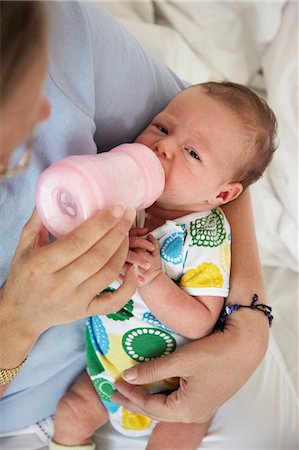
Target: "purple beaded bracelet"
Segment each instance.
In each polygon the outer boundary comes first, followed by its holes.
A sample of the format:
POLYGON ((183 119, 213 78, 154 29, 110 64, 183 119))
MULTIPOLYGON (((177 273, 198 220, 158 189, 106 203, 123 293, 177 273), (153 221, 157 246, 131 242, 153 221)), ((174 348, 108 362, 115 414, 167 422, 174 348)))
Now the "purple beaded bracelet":
POLYGON ((251 305, 243 305, 235 304, 224 306, 220 315, 218 322, 218 327, 222 332, 224 329, 225 323, 227 319, 233 312, 233 311, 238 310, 242 308, 249 308, 254 310, 258 310, 264 313, 268 319, 269 323, 269 327, 271 327, 274 318, 272 314, 272 308, 269 306, 264 304, 260 304, 256 303, 258 300, 258 295, 254 294, 252 298, 252 300, 251 305))

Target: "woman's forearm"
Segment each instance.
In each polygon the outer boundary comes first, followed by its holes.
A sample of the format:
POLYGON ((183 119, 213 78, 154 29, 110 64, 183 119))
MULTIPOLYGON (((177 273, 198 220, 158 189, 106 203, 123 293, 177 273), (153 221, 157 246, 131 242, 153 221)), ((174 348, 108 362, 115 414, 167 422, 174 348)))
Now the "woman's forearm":
MULTIPOLYGON (((230 290, 226 304, 234 304, 251 305, 253 294, 257 293, 261 302, 266 304, 266 295, 264 283, 255 232, 254 223, 249 189, 247 189, 238 199, 225 206, 225 213, 230 223, 232 233, 232 260, 230 290)), ((233 329, 233 331, 240 335, 239 342, 239 349, 240 355, 243 347, 247 354, 244 362, 253 372, 260 362, 264 355, 268 346, 269 334, 269 323, 267 318, 262 312, 246 308, 237 311, 232 314, 227 321, 226 328, 233 329)))
POLYGON ((232 259, 230 285, 230 291, 227 302, 230 303, 250 304, 253 294, 257 293, 261 301, 265 304, 266 296, 265 289, 258 249, 255 232, 254 223, 249 189, 247 189, 238 199, 224 206, 224 210, 231 227, 232 243, 232 259))

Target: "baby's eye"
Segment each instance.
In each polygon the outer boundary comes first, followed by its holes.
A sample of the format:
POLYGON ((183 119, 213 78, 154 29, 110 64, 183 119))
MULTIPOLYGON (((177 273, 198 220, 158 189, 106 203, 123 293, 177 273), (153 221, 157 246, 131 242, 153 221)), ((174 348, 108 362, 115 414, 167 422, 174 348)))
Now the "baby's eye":
POLYGON ((159 124, 156 124, 156 127, 164 134, 168 135, 169 133, 168 129, 164 126, 159 124))
POLYGON ((185 147, 185 149, 189 154, 192 158, 196 159, 201 160, 201 159, 199 155, 195 150, 191 148, 185 147))

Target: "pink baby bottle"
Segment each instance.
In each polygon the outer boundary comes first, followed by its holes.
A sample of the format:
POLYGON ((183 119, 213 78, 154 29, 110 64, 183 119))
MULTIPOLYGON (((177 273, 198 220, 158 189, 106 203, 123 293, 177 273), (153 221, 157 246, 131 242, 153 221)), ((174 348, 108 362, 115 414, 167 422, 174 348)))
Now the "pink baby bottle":
POLYGON ((95 155, 89 155, 71 156, 54 163, 43 172, 39 178, 36 190, 36 206, 40 217, 44 225, 54 236, 58 237, 71 231, 100 210, 114 204, 123 204, 137 210, 143 209, 153 204, 163 191, 165 179, 164 171, 158 157, 147 147, 141 144, 135 143, 131 144, 122 144, 108 152, 95 155))

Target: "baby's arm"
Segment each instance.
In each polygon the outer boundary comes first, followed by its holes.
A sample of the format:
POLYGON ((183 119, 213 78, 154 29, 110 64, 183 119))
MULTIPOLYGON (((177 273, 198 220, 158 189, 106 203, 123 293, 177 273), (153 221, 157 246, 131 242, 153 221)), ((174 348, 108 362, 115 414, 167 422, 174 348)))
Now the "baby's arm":
POLYGON ((161 271, 151 282, 139 288, 139 292, 142 298, 154 316, 166 326, 178 333, 192 340, 201 338, 211 333, 219 316, 221 310, 223 306, 223 298, 214 296, 191 296, 180 287, 161 271))
POLYGON ((223 297, 211 296, 191 296, 166 275, 162 272, 158 241, 150 235, 146 238, 134 237, 134 249, 130 244, 131 254, 131 262, 137 263, 140 267, 139 286, 139 292, 142 298, 154 316, 166 326, 178 333, 190 339, 198 339, 211 333, 219 316, 221 310, 223 306, 223 297), (145 241, 151 243, 153 250, 149 252, 149 247, 146 249, 145 241), (147 270, 141 269, 145 262, 150 266, 147 270), (133 252, 136 256, 135 260, 132 256, 133 252))

